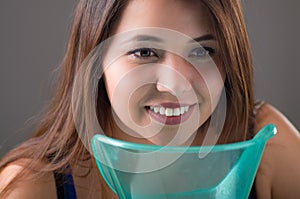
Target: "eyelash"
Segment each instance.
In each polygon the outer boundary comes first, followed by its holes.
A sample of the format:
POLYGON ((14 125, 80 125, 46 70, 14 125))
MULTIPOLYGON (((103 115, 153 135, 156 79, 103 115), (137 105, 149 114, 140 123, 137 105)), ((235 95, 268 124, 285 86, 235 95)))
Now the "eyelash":
MULTIPOLYGON (((193 49, 189 55, 189 57, 194 57, 194 55, 192 55, 193 52, 200 49, 202 52, 200 53, 204 53, 206 54, 202 54, 201 57, 212 56, 216 53, 215 49, 210 47, 201 47, 193 49)), ((198 57, 196 54, 195 57, 198 57)))
POLYGON ((137 48, 139 49, 135 49, 129 52, 129 53, 127 54, 132 55, 136 57, 141 59, 145 59, 151 57, 158 57, 158 56, 154 49, 150 48, 137 48), (147 56, 143 56, 142 53, 142 51, 147 51, 147 53, 148 51, 147 56), (138 54, 139 52, 139 56, 138 54))
MULTIPOLYGON (((136 57, 137 58, 142 59, 146 59, 152 57, 159 57, 155 50, 152 48, 137 48, 139 49, 135 49, 129 52, 128 55, 132 55, 136 57), (143 50, 144 51, 147 51, 146 55, 142 55, 143 50), (139 56, 138 54, 139 52, 139 56)), ((195 51, 201 49, 202 51, 205 50, 206 55, 201 55, 201 57, 212 56, 216 53, 215 49, 210 47, 200 47, 192 50, 188 56, 189 57, 197 57, 197 55, 192 55, 193 51, 195 51)))

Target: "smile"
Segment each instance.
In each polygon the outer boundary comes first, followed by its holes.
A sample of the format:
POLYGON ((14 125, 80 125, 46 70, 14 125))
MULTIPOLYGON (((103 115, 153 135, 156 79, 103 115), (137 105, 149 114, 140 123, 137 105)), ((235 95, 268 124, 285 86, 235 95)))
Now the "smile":
POLYGON ((149 114, 151 118, 163 124, 170 125, 176 125, 182 123, 188 119, 192 113, 193 110, 195 106, 195 104, 191 105, 187 105, 181 106, 178 104, 166 104, 162 105, 148 106, 145 107, 149 114))
POLYGON ((160 106, 161 107, 157 106, 150 106, 150 111, 154 111, 153 112, 158 114, 168 116, 166 117, 174 116, 178 116, 182 115, 187 112, 188 112, 190 106, 187 106, 175 108, 168 108, 160 106))

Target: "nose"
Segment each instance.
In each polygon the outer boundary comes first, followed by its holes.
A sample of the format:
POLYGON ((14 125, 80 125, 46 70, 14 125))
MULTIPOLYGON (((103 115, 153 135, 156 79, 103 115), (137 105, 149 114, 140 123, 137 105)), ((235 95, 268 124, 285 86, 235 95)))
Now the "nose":
POLYGON ((188 63, 185 59, 177 55, 172 54, 168 52, 165 57, 163 64, 159 71, 157 80, 156 87, 159 92, 168 92, 175 96, 177 96, 189 91, 192 90, 191 80, 190 78, 192 75, 192 65, 188 63))

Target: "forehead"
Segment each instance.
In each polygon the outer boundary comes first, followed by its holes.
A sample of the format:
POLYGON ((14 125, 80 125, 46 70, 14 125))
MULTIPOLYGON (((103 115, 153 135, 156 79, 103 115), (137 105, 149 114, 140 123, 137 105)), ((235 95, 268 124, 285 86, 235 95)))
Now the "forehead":
POLYGON ((207 10, 202 4, 200 0, 130 0, 125 6, 120 18, 115 27, 113 31, 114 34, 117 33, 129 31, 133 29, 148 27, 156 27, 165 28, 177 31, 187 35, 194 38, 195 37, 212 32, 209 14, 207 10))

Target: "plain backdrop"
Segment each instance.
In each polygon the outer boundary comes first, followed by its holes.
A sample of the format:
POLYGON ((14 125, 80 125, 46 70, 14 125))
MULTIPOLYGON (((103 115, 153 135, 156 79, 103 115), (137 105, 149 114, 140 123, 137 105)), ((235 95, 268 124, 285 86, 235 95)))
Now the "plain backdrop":
MULTIPOLYGON (((48 103, 57 69, 63 57, 68 36, 72 14, 76 1, 72 0, 0 0, 0 100, 0 157, 9 150, 31 135, 36 122, 48 103)), ((299 62, 300 54, 300 11, 300 0, 243 0, 243 6, 250 39, 253 53, 255 68, 255 91, 257 99, 268 101, 276 107, 288 117, 299 130, 300 124, 300 107, 299 80, 300 68, 299 62)))

